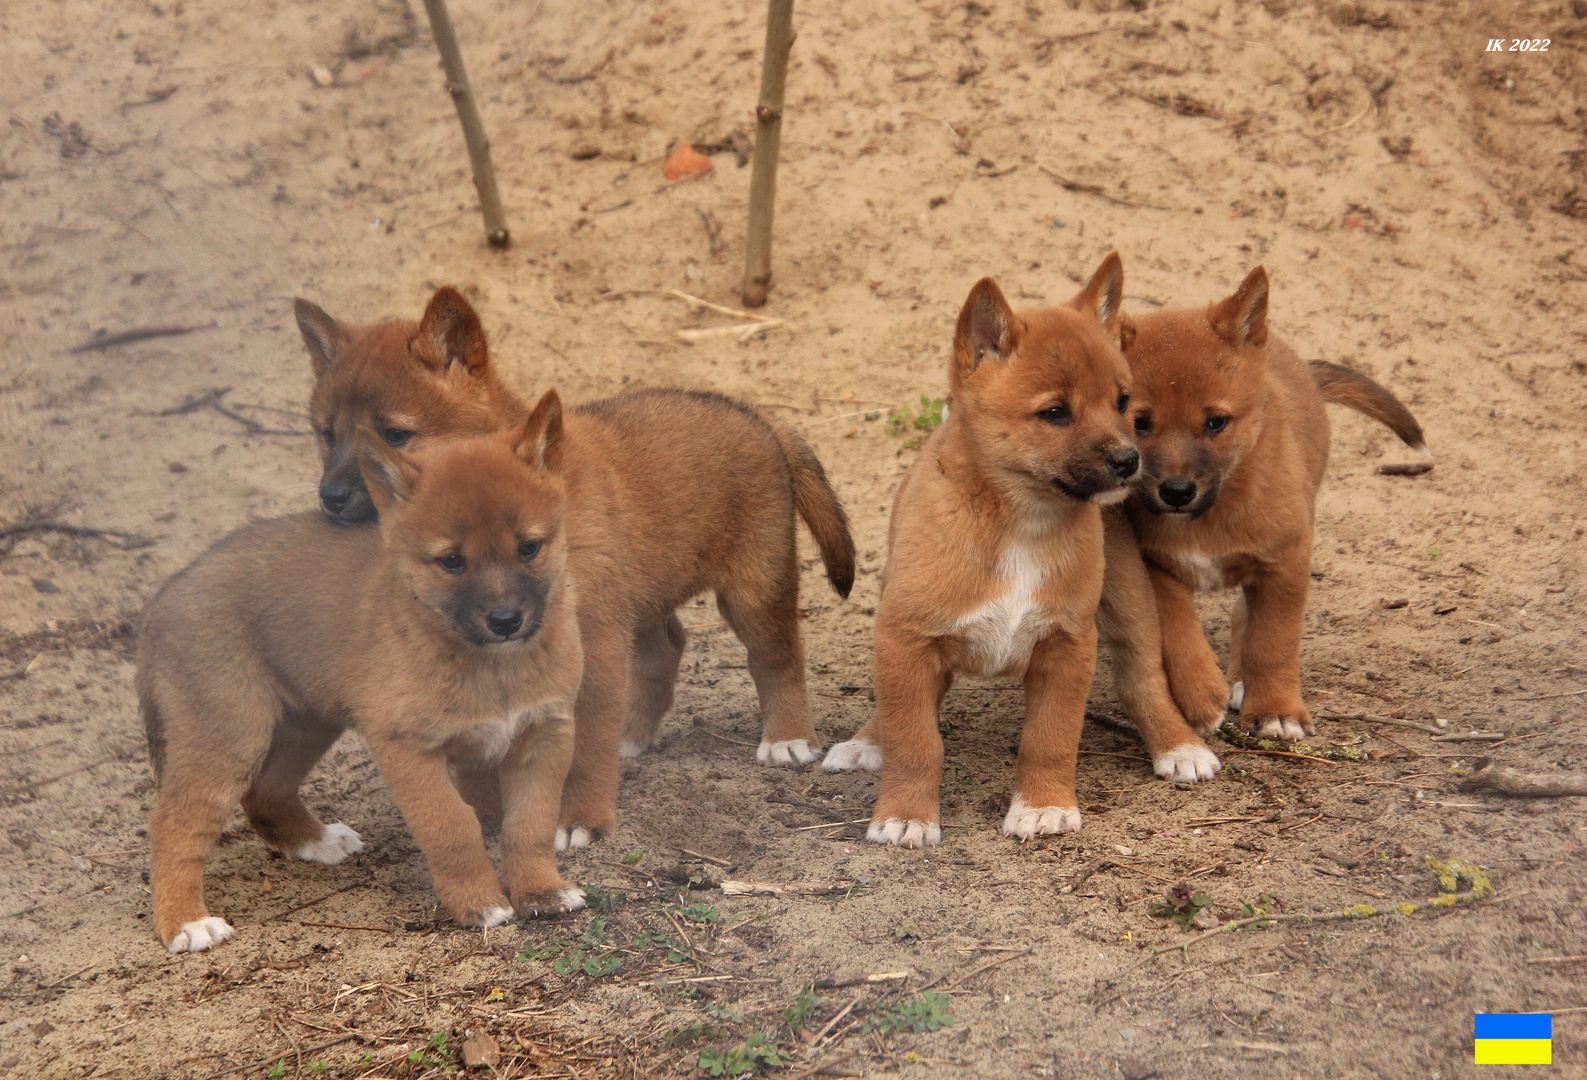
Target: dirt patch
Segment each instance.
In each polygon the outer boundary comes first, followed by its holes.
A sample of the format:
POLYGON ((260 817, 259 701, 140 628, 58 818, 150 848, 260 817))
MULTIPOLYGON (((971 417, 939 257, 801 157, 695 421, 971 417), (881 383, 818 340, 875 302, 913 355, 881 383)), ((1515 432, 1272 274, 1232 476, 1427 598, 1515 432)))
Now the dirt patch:
MULTIPOLYGON (((484 245, 457 126, 422 22, 403 3, 18 3, 0 12, 7 62, 1 165, 0 525, 52 520, 103 533, 31 530, 0 539, 0 1074, 17 1077, 438 1076, 491 1036, 502 1076, 698 1075, 700 1066, 803 1072, 820 1056, 855 1074, 1107 1077, 1471 1076, 1472 1013, 1579 1009, 1584 954, 1581 799, 1526 801, 1456 790, 1456 772, 1480 753, 1529 772, 1587 769, 1582 496, 1587 207, 1580 3, 1230 4, 816 3, 801 10, 789 84, 769 332, 680 343, 676 330, 727 324, 669 295, 676 288, 732 307, 741 270, 748 142, 763 27, 759 11, 656 3, 557 6, 456 0, 453 11, 491 136, 515 244, 499 254, 484 245), (966 685, 946 700, 945 845, 926 854, 880 850, 859 839, 873 777, 765 771, 752 762, 759 721, 742 650, 700 602, 674 713, 654 754, 625 768, 619 834, 567 864, 604 899, 591 914, 477 935, 438 920, 425 867, 361 745, 347 739, 309 779, 309 804, 360 829, 370 849, 340 868, 288 863, 265 852, 238 817, 210 864, 210 901, 239 937, 213 954, 167 959, 148 932, 144 823, 151 792, 125 628, 163 580, 242 522, 311 507, 317 462, 302 413, 309 380, 289 305, 301 293, 347 320, 416 315, 434 285, 456 283, 480 306, 505 373, 526 393, 554 384, 575 402, 632 386, 677 384, 738 394, 779 411, 816 445, 855 521, 862 571, 850 602, 830 595, 807 545, 806 626, 818 730, 830 744, 868 717, 869 645, 891 493, 912 452, 894 406, 941 396, 951 323, 972 281, 994 274, 1017 305, 1066 298, 1112 248, 1124 253, 1130 306, 1202 303, 1229 292, 1258 261, 1272 274, 1274 324, 1301 352, 1367 370, 1416 409, 1440 462, 1429 477, 1377 476, 1397 444, 1363 419, 1337 412, 1302 664, 1313 713, 1380 715, 1509 733, 1504 743, 1448 743, 1396 725, 1324 720, 1318 742, 1354 744, 1368 761, 1322 762, 1231 752, 1218 780, 1185 791, 1154 780, 1134 734, 1102 722, 1087 725, 1080 777, 1084 832, 1020 847, 999 838, 1022 706, 1017 686, 966 685), (1445 913, 1251 925, 1135 965, 1247 907, 1292 917, 1439 897, 1430 858, 1480 867, 1494 891, 1445 913), (98 332, 214 322, 215 328, 72 354, 98 332), (662 159, 685 139, 712 157, 710 173, 669 185, 662 159), (823 894, 723 896, 722 878, 837 886, 823 894), (1550 39, 1549 53, 1485 53, 1498 37, 1550 39), (1178 885, 1179 921, 1150 914, 1178 885)), ((1554 1060, 1581 1063, 1587 1013, 1556 1017, 1554 1060)), ((1227 601, 1206 605, 1218 641, 1227 638, 1227 601)), ((1090 706, 1116 714, 1105 669, 1090 706)))

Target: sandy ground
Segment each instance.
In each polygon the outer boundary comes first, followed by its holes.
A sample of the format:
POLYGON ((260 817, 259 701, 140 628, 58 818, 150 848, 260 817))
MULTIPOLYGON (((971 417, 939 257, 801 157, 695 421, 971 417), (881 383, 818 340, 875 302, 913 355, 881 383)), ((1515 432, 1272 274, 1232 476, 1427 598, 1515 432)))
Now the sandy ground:
MULTIPOLYGON (((453 2, 514 230, 509 252, 485 248, 458 132, 426 31, 401 2, 13 0, 0 9, 0 335, 0 522, 52 521, 118 533, 22 532, 0 543, 0 1075, 23 1077, 440 1076, 470 1031, 500 1040, 500 1075, 683 1075, 759 1035, 837 1073, 1064 1077, 1471 1077, 1472 1013, 1583 1007, 1583 801, 1525 802, 1456 791, 1453 771, 1481 752, 1533 771, 1587 770, 1582 496, 1587 185, 1581 3, 1235 3, 1230 0, 801 4, 790 84, 769 334, 682 345, 677 328, 730 324, 667 296, 673 288, 736 306, 749 172, 731 149, 749 134, 764 23, 757 4, 453 2), (720 627, 699 626, 657 753, 626 768, 618 835, 567 862, 612 910, 480 936, 438 919, 423 863, 360 744, 349 738, 310 779, 311 803, 362 831, 370 851, 335 869, 274 859, 238 819, 210 863, 210 904, 239 934, 214 954, 167 959, 149 933, 143 824, 153 789, 132 690, 131 620, 165 578, 241 522, 311 507, 318 466, 302 415, 309 379, 289 305, 301 293, 347 320, 416 315, 433 286, 458 283, 478 302, 504 372, 526 393, 554 384, 574 401, 648 384, 714 388, 771 406, 808 434, 854 517, 863 570, 851 600, 838 603, 806 554, 807 639, 819 731, 830 744, 866 719, 870 634, 891 493, 912 452, 877 405, 941 395, 951 322, 971 282, 994 274, 1018 304, 1063 299, 1116 247, 1135 309, 1215 299, 1261 261, 1273 276, 1273 324, 1303 352, 1368 370, 1416 408, 1440 457, 1437 472, 1415 480, 1375 474, 1399 449, 1387 432, 1338 412, 1302 665, 1314 712, 1383 714, 1511 733, 1502 744, 1441 743, 1403 727, 1324 721, 1317 742, 1356 744, 1371 760, 1337 764, 1228 753, 1222 777, 1188 791, 1156 781, 1131 733, 1088 724, 1080 777, 1084 832, 1021 848, 998 837, 1021 710, 1017 686, 966 687, 946 703, 945 845, 922 855, 866 846, 854 827, 807 828, 867 814, 873 778, 762 770, 751 758, 760 723, 740 647, 720 627), (1163 890, 1186 879, 1227 919, 1264 894, 1295 915, 1437 896, 1428 856, 1480 864, 1501 900, 1447 914, 1240 930, 1122 971, 1191 935, 1148 912, 1163 890), (829 897, 678 895, 688 877, 845 884, 829 897), (682 139, 717 149, 710 175, 667 187, 658 158, 682 139), (934 1032, 884 1029, 934 982, 954 1020, 934 1032), (97 331, 213 323, 190 335, 71 354, 97 331), (1547 54, 1483 53, 1497 36, 1550 38, 1547 54), (817 980, 834 980, 800 1018, 783 1014, 817 980), (183 406, 219 390, 235 415, 183 406)), ((1587 1075, 1587 1012, 1555 1016, 1553 1075, 1587 1075)), ((1228 599, 1205 605, 1221 649, 1228 599)), ((1104 668, 1091 707, 1116 713, 1104 668)))

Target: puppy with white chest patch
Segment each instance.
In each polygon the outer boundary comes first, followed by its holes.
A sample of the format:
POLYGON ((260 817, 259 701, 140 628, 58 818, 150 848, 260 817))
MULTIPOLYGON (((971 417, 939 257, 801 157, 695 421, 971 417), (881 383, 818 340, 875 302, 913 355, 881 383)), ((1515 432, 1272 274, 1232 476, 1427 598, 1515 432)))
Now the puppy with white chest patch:
POLYGON ((1325 403, 1344 404, 1386 425, 1411 447, 1426 452, 1422 429, 1407 407, 1380 385, 1355 371, 1323 361, 1305 362, 1267 327, 1269 282, 1263 267, 1256 267, 1232 296, 1206 307, 1163 311, 1124 320, 1123 341, 1137 387, 1136 435, 1148 479, 1125 506, 1150 574, 1161 630, 1162 664, 1174 700, 1194 727, 1207 732, 1221 724, 1226 706, 1241 710, 1261 737, 1301 740, 1316 731, 1300 691, 1300 650, 1310 578, 1315 505, 1328 460, 1330 435, 1325 403), (1195 592, 1230 587, 1242 590, 1232 615, 1229 685, 1203 633, 1194 600, 1195 592))
POLYGON ((229 536, 166 585, 144 612, 138 640, 137 689, 160 791, 149 824, 155 931, 169 952, 203 951, 233 936, 232 926, 208 913, 203 896, 203 862, 238 802, 268 846, 306 860, 335 864, 363 849, 361 838, 344 824, 325 825, 305 807, 297 791, 312 766, 349 727, 360 732, 432 870, 437 896, 459 924, 488 927, 520 915, 583 907, 583 894, 560 877, 554 839, 562 791, 574 752, 573 711, 584 668, 573 578, 567 569, 560 401, 553 390, 514 432, 452 443, 410 462, 366 427, 358 432, 356 456, 380 516, 379 528, 345 530, 315 512, 255 524, 229 536), (449 777, 449 764, 482 759, 498 763, 502 796, 502 875, 491 865, 478 820, 449 777))
POLYGON ((1100 506, 1123 500, 1139 464, 1127 418, 1131 375, 1118 346, 1122 266, 1115 252, 1069 305, 1014 313, 991 278, 974 286, 958 319, 949 374, 952 406, 899 487, 890 526, 889 558, 875 628, 877 717, 852 739, 831 749, 823 764, 829 770, 881 767, 880 788, 868 835, 872 841, 912 848, 940 842, 939 794, 943 746, 937 724, 939 706, 956 675, 1023 677, 1027 710, 1004 835, 1020 839, 1081 828, 1074 787, 1078 742, 1095 665, 1096 617, 1103 581, 1103 529, 1100 506))

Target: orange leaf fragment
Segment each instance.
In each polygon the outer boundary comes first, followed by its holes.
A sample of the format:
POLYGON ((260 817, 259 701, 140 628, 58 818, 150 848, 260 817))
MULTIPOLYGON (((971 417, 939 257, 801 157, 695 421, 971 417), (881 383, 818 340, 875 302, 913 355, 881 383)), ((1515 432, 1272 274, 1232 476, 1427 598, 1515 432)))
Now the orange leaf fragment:
POLYGON ((697 151, 689 144, 683 143, 667 159, 664 166, 664 176, 670 182, 689 176, 705 173, 712 168, 711 160, 697 151))

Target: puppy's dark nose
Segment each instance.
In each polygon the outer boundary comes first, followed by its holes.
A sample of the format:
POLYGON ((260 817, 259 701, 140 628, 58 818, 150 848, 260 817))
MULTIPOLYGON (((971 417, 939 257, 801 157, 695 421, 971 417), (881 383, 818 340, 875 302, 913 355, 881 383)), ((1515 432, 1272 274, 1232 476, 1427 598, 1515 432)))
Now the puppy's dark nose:
POLYGON ((327 512, 333 515, 340 514, 346 507, 351 499, 352 493, 348 487, 337 483, 326 483, 321 486, 319 494, 322 507, 327 512))
POLYGON ((1195 481, 1180 479, 1164 480, 1159 486, 1158 491, 1159 498, 1167 505, 1174 508, 1181 508, 1192 502, 1196 496, 1197 491, 1195 481))
POLYGON ((1134 475, 1139 465, 1139 452, 1133 447, 1119 447, 1110 452, 1106 457, 1106 461, 1109 467, 1118 478, 1122 480, 1127 479, 1134 475))
POLYGON ((505 639, 509 637, 520 629, 523 623, 522 612, 515 609, 489 612, 486 617, 487 626, 492 632, 505 639))

